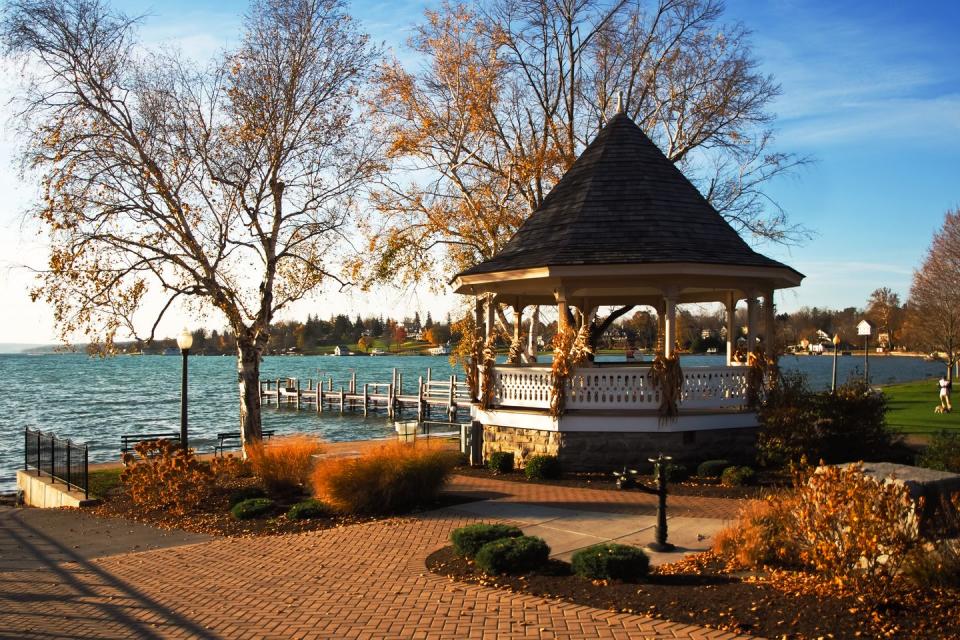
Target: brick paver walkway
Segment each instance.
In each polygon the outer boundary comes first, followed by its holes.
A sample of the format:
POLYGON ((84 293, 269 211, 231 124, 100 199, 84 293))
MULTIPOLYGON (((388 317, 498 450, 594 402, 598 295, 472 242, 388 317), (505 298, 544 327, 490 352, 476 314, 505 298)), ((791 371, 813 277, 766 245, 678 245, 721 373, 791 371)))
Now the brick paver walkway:
MULTIPOLYGON (((497 638, 733 638, 718 631, 453 582, 425 571, 424 562, 428 554, 445 544, 450 530, 469 521, 453 509, 417 516, 292 536, 218 540, 158 550, 49 565, 42 568, 0 573, 0 638, 127 638, 196 637, 213 638, 497 638)), ((587 497, 615 502, 619 499, 589 490, 589 496, 580 496, 578 490, 552 489, 530 495, 576 504, 587 497)), ((520 493, 530 487, 486 480, 482 490, 520 493)), ((41 531, 8 531, 26 544, 50 543, 41 531)), ((454 483, 459 488, 478 484, 473 478, 454 483)))

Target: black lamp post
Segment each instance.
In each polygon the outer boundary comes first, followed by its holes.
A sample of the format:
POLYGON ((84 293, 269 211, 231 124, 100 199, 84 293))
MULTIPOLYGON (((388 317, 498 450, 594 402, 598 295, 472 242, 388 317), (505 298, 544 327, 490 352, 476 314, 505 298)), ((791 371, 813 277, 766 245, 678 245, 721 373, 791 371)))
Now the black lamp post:
POLYGON ((181 445, 184 452, 188 452, 188 417, 187 413, 188 401, 188 358, 189 352, 192 346, 193 338, 191 333, 185 328, 177 338, 177 343, 182 355, 181 407, 181 414, 180 437, 181 445))
POLYGON ((837 360, 840 341, 839 335, 835 334, 833 338, 833 343, 834 347, 832 376, 831 393, 835 392, 836 388, 837 378, 837 360))
POLYGON ((655 541, 649 545, 650 549, 657 552, 667 552, 674 551, 676 547, 667 541, 667 472, 666 463, 672 460, 672 456, 664 456, 661 452, 656 459, 650 458, 649 461, 653 463, 657 481, 658 502, 657 515, 657 522, 655 530, 655 541))

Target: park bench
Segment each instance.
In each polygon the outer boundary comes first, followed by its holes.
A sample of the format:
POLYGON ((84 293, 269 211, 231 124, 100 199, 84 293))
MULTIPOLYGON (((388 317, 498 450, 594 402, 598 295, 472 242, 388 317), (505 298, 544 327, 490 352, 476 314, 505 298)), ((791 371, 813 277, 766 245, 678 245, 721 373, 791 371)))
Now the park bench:
POLYGON ((132 451, 137 443, 145 441, 162 440, 166 439, 179 442, 180 438, 180 434, 175 432, 168 432, 164 433, 129 434, 121 435, 121 453, 124 454, 132 451))
MULTIPOLYGON (((234 449, 240 447, 241 443, 241 435, 239 431, 234 432, 224 432, 216 434, 218 442, 214 447, 214 455, 222 455, 227 447, 234 449)), ((264 440, 269 440, 275 434, 275 430, 263 430, 262 435, 264 440)))

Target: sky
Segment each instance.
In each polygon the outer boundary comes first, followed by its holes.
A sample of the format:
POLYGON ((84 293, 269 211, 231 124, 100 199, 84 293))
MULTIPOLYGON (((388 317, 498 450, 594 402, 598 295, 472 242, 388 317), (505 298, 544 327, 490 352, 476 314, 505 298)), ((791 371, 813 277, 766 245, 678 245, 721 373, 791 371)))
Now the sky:
MULTIPOLYGON (((806 0, 727 0, 726 18, 748 26, 760 68, 781 83, 783 93, 773 104, 777 149, 812 157, 815 162, 769 185, 767 192, 797 221, 814 233, 798 246, 756 245, 758 251, 789 264, 807 276, 801 287, 777 293, 777 309, 788 312, 802 306, 863 307, 872 290, 887 285, 906 299, 913 269, 919 265, 946 211, 960 206, 960 42, 954 30, 960 22, 960 1, 923 2, 806 0)), ((0 187, 4 196, 0 205, 0 343, 48 343, 57 337, 50 308, 29 299, 33 268, 43 267, 46 257, 42 234, 21 214, 37 192, 34 185, 22 183, 14 166, 17 135, 8 121, 10 107, 0 111, 0 187)), ((173 44, 200 61, 231 45, 237 36, 246 2, 229 0, 127 1, 114 4, 128 14, 147 14, 140 33, 147 44, 173 44)), ((289 316, 302 318, 308 313, 401 316, 429 310, 438 318, 457 306, 454 294, 383 289, 370 293, 324 293, 294 308, 289 316)), ((429 3, 420 0, 356 1, 350 7, 370 36, 406 59, 402 46, 429 3)), ((15 68, 5 63, 0 74, 0 98, 4 104, 18 91, 15 68)), ((161 334, 173 335, 198 321, 174 314, 161 328, 161 334)))

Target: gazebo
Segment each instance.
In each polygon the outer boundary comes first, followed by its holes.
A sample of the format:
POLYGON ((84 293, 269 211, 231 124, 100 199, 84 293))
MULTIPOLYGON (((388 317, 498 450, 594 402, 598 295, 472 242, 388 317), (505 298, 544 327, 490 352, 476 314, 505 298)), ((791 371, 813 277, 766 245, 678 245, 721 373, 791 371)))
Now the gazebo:
POLYGON ((661 452, 683 460, 746 456, 753 449, 757 428, 756 415, 748 405, 747 367, 736 351, 735 307, 746 300, 748 350, 773 342, 775 290, 800 285, 802 273, 754 251, 629 117, 621 113, 614 116, 498 254, 454 276, 455 292, 476 297, 477 324, 492 336, 498 304, 513 307, 513 356, 509 364, 497 364, 482 377, 493 385, 486 402, 474 406, 474 420, 483 427, 483 457, 495 451, 512 451, 521 466, 530 455, 541 453, 558 455, 567 469, 605 468, 634 463, 661 452), (648 306, 657 310, 663 356, 671 358, 675 351, 677 304, 719 302, 727 307, 725 366, 683 367, 677 415, 665 420, 660 408, 660 392, 652 382, 650 364, 583 361, 562 383, 565 399, 562 414, 551 410, 555 387, 550 364, 536 364, 533 329, 520 363, 518 357, 523 313, 530 308, 534 319, 543 305, 557 306, 560 331, 573 323, 593 323, 599 306, 648 306))

